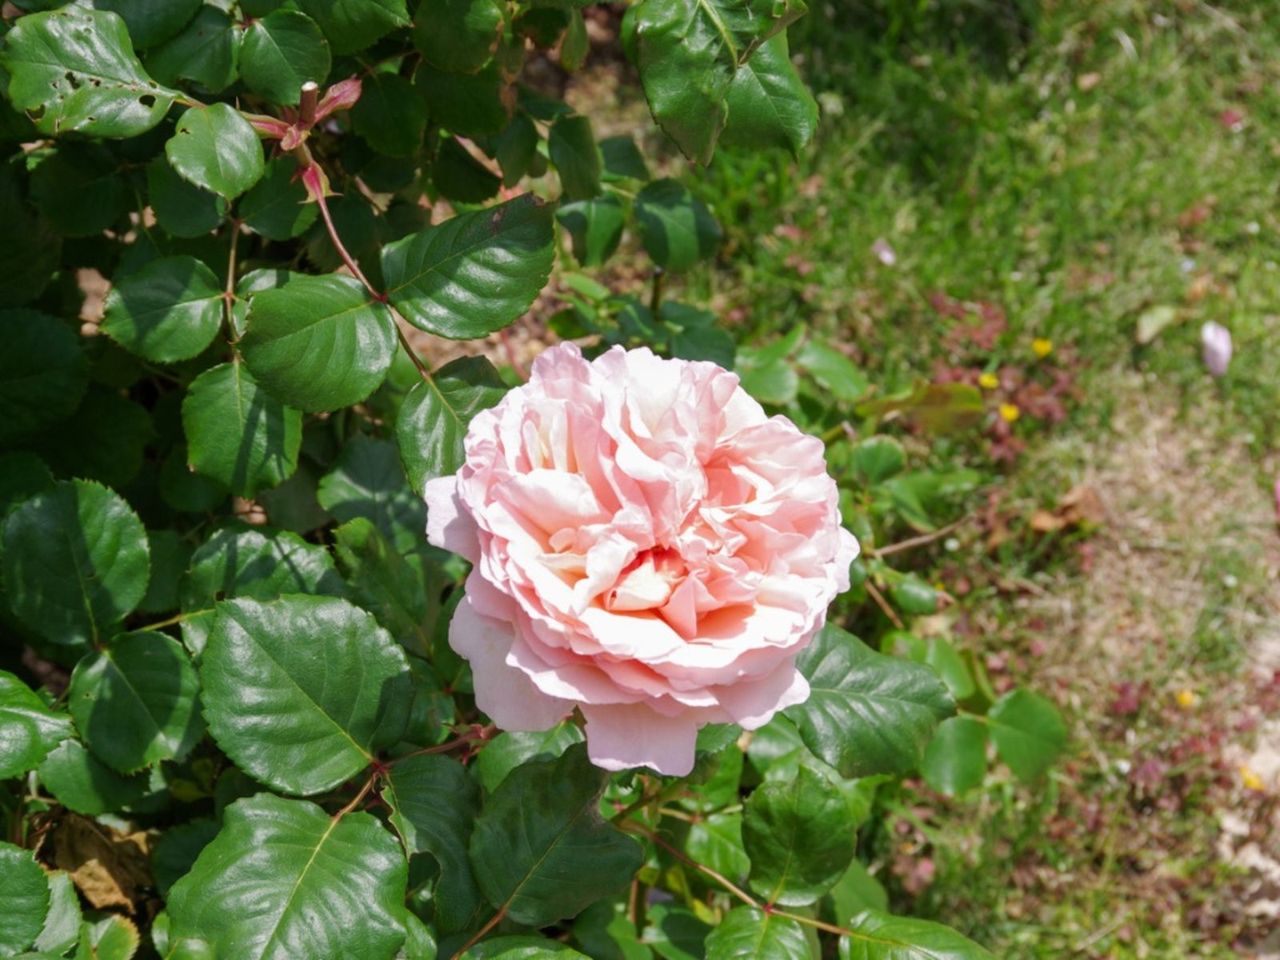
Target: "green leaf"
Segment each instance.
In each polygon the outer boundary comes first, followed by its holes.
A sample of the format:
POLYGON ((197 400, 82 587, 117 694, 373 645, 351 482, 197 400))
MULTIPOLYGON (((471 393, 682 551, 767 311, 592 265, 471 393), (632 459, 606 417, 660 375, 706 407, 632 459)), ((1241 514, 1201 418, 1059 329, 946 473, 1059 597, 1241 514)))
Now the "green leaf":
POLYGON ((392 73, 376 73, 364 80, 361 97, 350 112, 354 130, 377 152, 394 157, 412 157, 420 152, 427 121, 427 109, 424 102, 414 89, 411 80, 392 73))
POLYGON ((321 480, 317 493, 320 504, 341 523, 360 517, 370 520, 399 552, 408 553, 420 547, 425 539, 425 506, 421 498, 410 487, 395 447, 388 442, 360 436, 345 445, 333 469, 321 480))
POLYGON ((299 0, 299 6, 318 23, 336 54, 347 54, 361 50, 395 28, 406 26, 410 23, 404 0, 299 0))
POLYGON ((557 221, 570 233, 575 258, 582 266, 598 266, 604 263, 617 249, 621 242, 626 218, 626 211, 621 202, 615 195, 608 195, 561 205, 556 212, 557 221))
POLYGON ((373 751, 397 741, 405 727, 410 694, 408 665, 402 650, 369 614, 339 599, 296 595, 265 603, 241 598, 221 603, 200 664, 205 714, 213 738, 241 769, 281 792, 303 795, 331 789, 361 771, 373 758, 373 751))
POLYGON ((851 936, 841 936, 839 943, 839 960, 994 960, 993 956, 982 947, 943 925, 910 917, 895 917, 879 911, 869 910, 853 918, 848 925, 855 933, 851 936))
POLYGON ((786 33, 780 32, 760 46, 734 74, 727 98, 728 118, 720 140, 720 144, 755 148, 784 148, 796 156, 812 138, 818 124, 818 104, 806 87, 790 58, 786 33))
POLYGON ((554 759, 560 756, 572 745, 583 742, 584 738, 581 728, 565 721, 545 731, 522 732, 518 731, 505 731, 485 744, 476 761, 476 771, 481 783, 488 792, 492 793, 514 769, 533 759, 554 759))
POLYGON ((199 260, 188 256, 172 256, 152 261, 114 286, 107 297, 102 331, 126 349, 153 362, 168 363, 197 356, 214 340, 221 325, 224 306, 223 291, 214 273, 199 260))
POLYGON ((308 412, 323 412, 347 407, 367 398, 384 380, 396 348, 395 322, 385 305, 372 299, 361 283, 350 277, 331 274, 322 276, 301 276, 280 288, 259 292, 251 299, 245 333, 239 344, 246 366, 263 388, 292 406, 308 412))
POLYGON ((382 266, 391 302, 412 324, 430 333, 455 339, 479 338, 504 327, 527 311, 548 280, 554 255, 551 207, 529 194, 488 209, 459 215, 387 246, 382 250, 382 266))
POLYGON ((0 66, 10 73, 8 96, 15 107, 36 116, 36 125, 42 133, 55 135, 73 131, 94 137, 121 138, 135 137, 160 123, 177 93, 158 85, 145 71, 135 55, 124 21, 115 14, 69 5, 57 10, 20 17, 6 36, 0 55, 0 66))
POLYGON ((181 645, 170 636, 155 632, 135 632, 113 639, 109 647, 91 652, 75 667, 68 692, 68 708, 92 753, 118 771, 127 774, 164 759, 182 759, 202 736, 204 728, 198 709, 199 677, 181 645))
POLYGON ((396 435, 401 457, 414 490, 421 493, 428 480, 457 473, 465 459, 463 441, 470 422, 481 411, 495 406, 508 391, 497 371, 487 359, 480 357, 463 357, 452 361, 434 373, 429 380, 417 382, 406 396, 397 419, 396 435))
POLYGON ((921 771, 928 785, 935 790, 953 797, 981 785, 986 773, 986 752, 987 734, 985 725, 979 720, 968 716, 956 716, 946 720, 940 725, 926 748, 921 771))
POLYGON ((643 156, 631 135, 622 135, 605 138, 599 144, 603 162, 603 179, 610 182, 630 180, 648 181, 651 176, 643 156))
POLYGON ((191 383, 182 405, 182 418, 191 468, 218 481, 239 496, 252 496, 260 489, 277 485, 296 471, 302 436, 302 416, 300 412, 281 403, 260 387, 242 363, 226 363, 207 370, 191 383))
POLYGON ((684 851, 696 861, 736 881, 746 877, 751 869, 751 861, 745 851, 743 843, 743 815, 739 812, 732 813, 716 812, 700 818, 690 826, 684 844, 684 851))
POLYGON ((674 272, 685 272, 701 260, 714 256, 721 240, 720 227, 706 206, 683 185, 671 178, 652 182, 642 189, 635 199, 635 215, 642 243, 645 249, 658 265, 674 272))
POLYGON ((210 5, 203 5, 192 22, 179 35, 147 54, 146 65, 155 77, 166 83, 174 83, 183 79, 193 81, 212 92, 219 92, 236 81, 239 50, 242 34, 225 11, 210 5))
POLYGON ((49 709, 41 698, 11 673, 0 671, 0 780, 15 778, 38 766, 52 749, 74 734, 69 719, 66 715, 49 709))
POLYGON ((37 433, 45 427, 70 415, 77 409, 88 382, 88 364, 75 331, 65 323, 33 310, 0 310, 0 339, 6 346, 0 353, 0 443, 7 443, 17 438, 37 433))
POLYGON ((151 851, 152 874, 158 891, 165 897, 176 882, 189 872, 202 850, 214 840, 219 831, 219 823, 211 818, 201 817, 171 826, 163 831, 155 841, 151 851))
POLYGON ((39 210, 60 233, 68 237, 94 237, 116 224, 132 200, 126 182, 117 169, 118 165, 109 151, 96 144, 63 143, 57 151, 36 155, 40 161, 30 175, 31 196, 39 210))
POLYGON ((308 202, 307 192, 298 174, 296 161, 291 157, 281 156, 268 161, 264 177, 247 192, 239 202, 239 212, 248 228, 270 240, 283 241, 300 235, 314 223, 318 215, 318 205, 308 202))
POLYGON ((507 187, 513 187, 529 172, 537 159, 537 150, 540 138, 536 127, 531 119, 524 113, 517 113, 503 131, 493 138, 494 155, 503 172, 502 184, 507 187))
POLYGON ((639 844, 601 820, 597 802, 609 776, 589 763, 584 746, 574 746, 557 760, 529 762, 511 773, 495 791, 477 819, 470 844, 470 856, 478 884, 494 908, 503 909, 515 922, 537 927, 574 915, 586 906, 625 887, 644 860, 639 844))
POLYGON ((424 583, 424 575, 391 546, 369 519, 358 517, 334 529, 335 549, 355 601, 373 613, 379 622, 409 651, 423 657, 430 656, 431 628, 439 607, 437 597, 439 584, 424 583))
POLYGON ((468 846, 480 803, 479 790, 464 768, 454 759, 439 756, 420 755, 402 758, 394 763, 384 784, 383 797, 391 808, 390 823, 401 837, 409 854, 430 853, 440 865, 440 875, 434 894, 437 924, 444 933, 471 929, 484 921, 487 905, 476 883, 468 856, 468 846))
POLYGON ((894 438, 886 436, 872 436, 859 441, 852 449, 851 464, 859 480, 868 485, 878 484, 898 474, 906 467, 906 453, 900 442, 894 438))
POLYGON ((158 614, 178 608, 178 589, 180 580, 189 563, 194 547, 175 530, 167 529, 151 529, 147 531, 151 564, 151 572, 147 592, 137 608, 140 612, 158 614))
POLYGON ((21 952, 31 946, 42 931, 50 905, 50 887, 44 872, 35 860, 31 852, 8 843, 0 842, 0 903, 4 903, 4 910, 0 914, 0 954, 7 956, 21 952))
POLYGON ((137 49, 145 49, 167 40, 183 28, 194 17, 201 4, 201 0, 93 0, 92 4, 96 9, 112 11, 124 19, 130 38, 137 49))
POLYGON ((245 33, 240 52, 240 74, 249 89, 273 103, 291 105, 299 103, 301 84, 310 81, 323 85, 330 71, 331 59, 328 43, 316 22, 304 14, 290 10, 276 10, 253 22, 245 33))
POLYGON ((742 388, 762 403, 780 407, 789 405, 795 399, 799 385, 798 377, 793 368, 786 361, 779 359, 763 364, 755 364, 750 361, 750 354, 745 354, 742 359, 739 370, 742 388))
POLYGON ((118 915, 110 914, 93 923, 85 923, 82 928, 82 943, 90 947, 93 960, 130 960, 140 944, 140 936, 137 928, 132 921, 118 915))
POLYGON ((766 40, 805 12, 804 0, 644 0, 636 9, 636 61, 650 108, 660 127, 675 141, 685 155, 702 165, 710 162, 717 141, 729 115, 729 96, 737 71, 766 40))
POLYGON ((706 960, 799 960, 812 954, 803 926, 795 921, 748 906, 739 906, 729 912, 719 926, 708 935, 706 942, 706 960))
POLYGON ((65 954, 79 941, 82 915, 76 889, 70 875, 60 869, 47 875, 50 899, 48 911, 42 928, 33 945, 34 950, 57 956, 65 954))
POLYGON ((7 163, 0 163, 0 222, 7 224, 7 229, 0 231, 0 307, 19 306, 33 301, 43 293, 61 262, 62 240, 44 219, 37 216, 29 204, 25 179, 25 162, 14 162, 19 158, 11 158, 7 163))
POLYGON ((230 200, 249 190, 265 173, 262 147, 253 128, 236 109, 226 104, 216 103, 206 107, 193 107, 187 110, 179 120, 173 137, 167 141, 165 148, 167 157, 175 170, 189 182, 230 200))
POLYGON ((45 758, 38 770, 39 779, 46 789, 62 804, 73 811, 89 816, 95 816, 120 810, 141 800, 148 793, 148 777, 141 773, 126 777, 117 773, 97 759, 76 740, 67 740, 45 758))
POLYGON ((548 147, 550 158, 559 175, 564 197, 570 200, 585 200, 598 196, 601 189, 602 161, 589 118, 575 115, 565 115, 556 119, 549 132, 548 147))
POLYGON ((688 360, 703 360, 713 362, 727 369, 731 369, 735 366, 736 347, 733 337, 724 329, 718 325, 715 314, 674 300, 666 300, 661 305, 659 315, 662 321, 671 331, 670 347, 673 356, 688 360))
POLYGON ((851 403, 857 400, 869 389, 869 382, 865 374, 847 357, 829 345, 816 339, 811 339, 802 348, 796 358, 799 365, 804 369, 837 400, 851 403))
POLYGON ((426 102, 432 121, 453 133, 470 137, 484 137, 501 133, 512 117, 505 97, 508 87, 496 62, 491 63, 476 73, 464 74, 440 71, 425 62, 416 69, 413 81, 415 87, 426 102))
POLYGON ((869 873, 866 866, 860 861, 855 859, 845 874, 831 891, 831 909, 836 920, 841 923, 867 909, 888 910, 888 895, 883 885, 869 873))
POLYGON ((37 493, 45 491, 53 486, 54 480, 50 470, 39 457, 26 451, 0 452, 0 517, 7 513, 11 507, 37 493))
POLYGON ((930 584, 914 573, 908 573, 893 581, 890 587, 890 593, 895 604, 904 612, 911 615, 927 615, 936 612, 939 604, 939 593, 930 584))
POLYGON ((643 941, 652 946, 655 953, 666 960, 702 960, 705 956, 705 942, 712 928, 688 909, 657 902, 647 912, 648 924, 644 930, 643 941))
POLYGON ((769 781, 754 791, 747 802, 743 824, 743 844, 751 861, 750 886, 768 902, 798 907, 816 902, 845 872, 854 855, 855 829, 851 808, 834 783, 815 770, 801 765, 790 782, 769 781))
POLYGON ((488 62, 496 49, 505 19, 503 5, 496 0, 440 0, 431 7, 429 15, 425 11, 419 14, 414 29, 414 42, 426 61, 441 70, 466 74, 478 70, 488 62))
POLYGON ((193 937, 209 942, 217 956, 242 960, 264 960, 289 957, 341 957, 345 960, 389 960, 406 936, 400 922, 407 883, 407 862, 395 839, 368 813, 354 813, 334 819, 313 803, 262 795, 237 801, 225 811, 222 831, 201 853, 191 871, 173 886, 168 901, 172 938, 193 937))
POLYGON ((1067 739, 1066 725, 1054 704, 1039 694, 1020 688, 1006 693, 992 707, 987 716, 990 733, 998 754, 1020 780, 1028 782, 1038 779, 1054 764, 1065 748, 1067 739))
POLYGON ((177 173, 164 157, 158 156, 147 165, 147 182, 148 198, 160 226, 172 236, 186 238, 202 236, 217 228, 227 213, 227 204, 222 198, 189 183, 177 173))
MULTIPOLYGON (((118 488, 130 483, 138 475, 143 463, 145 449, 154 437, 151 415, 142 405, 126 398, 117 390, 94 383, 89 386, 80 405, 72 416, 60 422, 56 430, 49 430, 27 442, 30 448, 45 460, 55 474, 96 480, 106 485, 118 488)), ((121 350, 120 357, 128 356, 121 350)))
POLYGON ((917 767, 924 748, 939 723, 954 712, 954 705, 944 685, 927 666, 873 652, 854 636, 829 624, 797 658, 797 666, 810 683, 812 693, 805 703, 788 708, 784 714, 796 724, 806 747, 846 777, 858 777, 881 773, 907 773, 917 767))
POLYGON ((585 956, 567 945, 554 940, 535 936, 503 936, 481 942, 470 948, 461 956, 459 960, 588 960, 585 956))
POLYGON ((502 182, 500 178, 463 148, 455 137, 442 141, 431 168, 432 181, 437 191, 446 198, 464 204, 481 204, 499 193, 502 182))
POLYGON ((149 575, 149 551, 144 527, 125 501, 112 491, 91 481, 59 482, 53 489, 30 498, 6 515, 3 531, 3 581, 13 612, 30 627, 53 642, 63 644, 93 643, 134 609, 145 594, 149 575))

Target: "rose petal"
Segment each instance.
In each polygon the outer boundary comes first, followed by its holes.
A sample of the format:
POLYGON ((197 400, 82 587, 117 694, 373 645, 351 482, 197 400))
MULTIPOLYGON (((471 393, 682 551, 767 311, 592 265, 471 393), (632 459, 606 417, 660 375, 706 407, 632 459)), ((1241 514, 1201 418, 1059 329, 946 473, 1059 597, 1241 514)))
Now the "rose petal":
POLYGON ((675 717, 662 716, 643 704, 602 706, 584 704, 581 708, 586 721, 587 750, 592 762, 606 770, 622 770, 644 765, 664 775, 685 776, 693 769, 698 724, 688 713, 675 717))
POLYGON ((429 542, 436 546, 458 554, 475 564, 479 557, 478 529, 471 515, 464 507, 458 496, 457 477, 449 476, 430 480, 426 483, 424 498, 427 505, 427 537, 429 542))

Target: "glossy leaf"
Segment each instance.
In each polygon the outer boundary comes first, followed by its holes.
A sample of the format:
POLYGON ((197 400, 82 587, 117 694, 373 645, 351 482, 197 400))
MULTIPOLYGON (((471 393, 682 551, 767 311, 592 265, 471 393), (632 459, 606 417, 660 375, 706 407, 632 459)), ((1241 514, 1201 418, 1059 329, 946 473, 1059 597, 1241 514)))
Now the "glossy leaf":
POLYGON ((0 780, 15 778, 38 766, 49 752, 73 734, 70 718, 65 714, 51 710, 39 696, 14 675, 0 670, 0 780))
POLYGON ((795 921, 748 906, 739 906, 730 911, 706 939, 706 960, 799 960, 812 954, 803 927, 795 921))
POLYGON ((364 80, 362 95, 351 111, 352 127, 376 152, 394 157, 411 157, 420 152, 427 121, 427 107, 414 89, 410 80, 393 73, 376 73, 364 80))
POLYGON ((208 369, 191 383, 182 406, 182 418, 191 468, 217 481, 238 495, 251 496, 260 489, 277 485, 295 471, 302 437, 302 416, 298 410, 286 406, 260 387, 242 363, 227 363, 208 369))
POLYGON ((789 782, 770 781, 753 791, 747 802, 743 824, 743 844, 751 861, 750 886, 768 902, 797 907, 813 903, 842 876, 854 856, 855 826, 851 808, 836 786, 815 770, 801 765, 789 782))
POLYGON ((848 357, 829 344, 812 338, 802 347, 796 358, 798 364, 837 399, 846 402, 855 402, 870 388, 868 378, 848 357))
POLYGON ((126 502, 111 490, 92 482, 78 480, 59 483, 51 490, 32 497, 6 515, 3 530, 3 564, 4 584, 13 613, 52 642, 63 644, 95 643, 135 608, 146 592, 149 573, 148 544, 144 527, 126 502))
POLYGON ((448 933, 473 928, 484 921, 489 907, 476 883, 468 856, 468 846, 480 804, 479 790, 461 765, 451 758, 425 755, 402 758, 395 762, 384 785, 383 796, 391 808, 390 822, 402 839, 409 854, 430 853, 441 867, 434 895, 437 922, 442 932, 448 933))
POLYGON ((411 652, 425 657, 430 655, 432 621, 439 605, 420 569, 398 553, 370 520, 364 517, 356 517, 333 530, 336 552, 351 590, 352 599, 371 612, 401 645, 411 652))
POLYGON ((50 889, 44 872, 36 862, 31 852, 8 843, 0 842, 0 903, 4 903, 4 910, 0 912, 0 955, 13 955, 30 947, 42 931, 50 903, 50 889))
POLYGON ((663 179, 648 184, 635 198, 635 216, 644 248, 658 265, 674 272, 686 272, 699 261, 714 256, 722 237, 719 226, 705 205, 677 180, 663 179))
POLYGON ((41 133, 56 135, 73 131, 92 136, 119 138, 138 136, 156 125, 165 115, 177 94, 153 81, 135 55, 124 21, 114 13, 70 5, 60 9, 21 17, 7 34, 0 55, 0 64, 9 74, 8 95, 15 107, 31 112, 41 133))
POLYGON ((332 471, 321 479, 317 493, 320 504, 337 520, 344 523, 360 516, 370 520, 399 552, 408 553, 421 546, 424 539, 425 507, 420 496, 411 489, 394 445, 388 442, 359 436, 344 447, 332 471))
POLYGON ((222 831, 201 853, 190 873, 176 883, 168 896, 172 938, 192 937, 208 942, 219 956, 248 960, 283 960, 300 957, 342 957, 351 960, 389 960, 405 938, 401 924, 408 866, 396 840, 368 813, 354 813, 335 819, 312 803, 261 795, 237 801, 225 811, 222 831))
POLYGON ((71 877, 66 871, 58 870, 47 875, 50 899, 48 911, 42 928, 33 945, 33 950, 59 956, 68 952, 80 939, 82 914, 76 889, 71 877))
POLYGON ((402 651, 369 614, 341 600, 297 595, 266 603, 241 598, 221 603, 200 664, 205 714, 213 738, 241 769, 282 792, 303 795, 330 789, 359 772, 372 760, 374 751, 396 741, 405 728, 409 695, 408 664, 402 651))
POLYGON ((476 772, 484 788, 492 793, 513 770, 532 759, 556 759, 570 747, 585 740, 581 729, 572 723, 563 722, 545 731, 505 731, 484 745, 476 762, 476 772))
POLYGON ((988 951, 951 929, 940 924, 910 917, 895 917, 883 912, 870 910, 859 915, 847 924, 855 932, 853 936, 841 936, 839 943, 839 960, 995 960, 988 951))
POLYGON ((924 748, 939 723, 954 712, 954 704, 943 684, 928 666, 873 652, 854 636, 829 624, 799 656, 797 666, 811 684, 811 695, 805 703, 786 709, 785 715, 795 722, 807 747, 847 778, 882 773, 906 773, 918 767, 924 748))
POLYGON ((92 952, 93 960, 131 960, 140 944, 140 936, 137 928, 131 920, 117 914, 109 914, 94 922, 85 922, 82 927, 82 941, 92 952))
POLYGON ((252 296, 245 332, 239 344, 246 366, 264 389, 291 406, 310 412, 335 410, 365 400, 385 379, 396 345, 395 323, 385 305, 373 300, 361 284, 350 277, 333 274, 322 276, 301 276, 281 288, 262 291, 252 296))
POLYGON ((951 796, 959 795, 982 784, 986 771, 986 752, 987 734, 985 725, 979 720, 968 716, 957 716, 948 719, 941 724, 926 748, 921 769, 927 783, 933 789, 951 796))
POLYGON ((108 647, 89 654, 75 668, 68 691, 68 707, 79 731, 95 755, 121 773, 130 773, 161 760, 183 758, 203 735, 204 727, 198 708, 199 679, 186 653, 175 639, 158 632, 135 632, 113 639, 108 647))
POLYGON ((567 115, 559 118, 552 124, 548 139, 548 147, 550 158, 560 178, 563 196, 570 201, 585 200, 597 196, 601 190, 602 160, 592 129, 590 119, 584 116, 567 115))
POLYGON ((504 7, 496 0, 442 0, 418 16, 414 30, 414 42, 426 61, 441 70, 466 73, 478 70, 488 62, 496 49, 504 21, 504 7))
POLYGON ((451 362, 432 374, 431 379, 415 384, 406 396, 397 418, 396 435, 401 457, 414 489, 421 492, 427 480, 456 473, 465 460, 463 440, 471 420, 481 411, 497 405, 508 389, 490 362, 482 357, 463 357, 451 362))
POLYGON ((237 79, 239 50, 242 33, 224 10, 208 4, 201 6, 196 16, 183 31, 166 43, 149 52, 146 59, 147 66, 156 78, 166 83, 176 83, 180 80, 191 80, 210 91, 218 92, 231 85, 237 79))
POLYGON ((173 168, 184 178, 197 186, 231 200, 248 190, 262 177, 265 171, 262 147, 253 128, 238 111, 226 104, 216 103, 205 107, 191 107, 179 119, 174 135, 165 145, 166 154, 173 168))
POLYGON ((253 22, 245 32, 240 53, 240 73, 246 85, 254 92, 273 103, 291 105, 299 103, 301 84, 310 81, 323 85, 329 74, 331 59, 328 41, 314 20, 302 13, 290 10, 276 10, 253 22))
POLYGON ((636 57, 646 97, 656 121, 690 159, 705 164, 710 161, 717 141, 729 115, 728 98, 737 70, 750 59, 758 47, 805 11, 803 0, 644 0, 636 9, 636 57))
POLYGON ((172 236, 186 238, 207 234, 219 225, 226 215, 227 205, 225 200, 186 181, 174 170, 165 157, 154 158, 147 167, 147 182, 148 198, 160 226, 172 236))
POLYGON ((1044 774, 1056 761, 1066 746, 1067 728, 1056 707, 1044 697, 1026 689, 1015 689, 1005 694, 993 705, 988 714, 989 730, 999 756, 1022 781, 1034 781, 1044 774))
POLYGON ((553 258, 552 209, 528 193, 491 209, 462 214, 383 248, 382 266, 391 302, 412 324, 437 335, 458 339, 480 337, 507 326, 527 310, 547 282, 553 258))
POLYGON ((410 22, 404 0, 299 0, 299 7, 317 22, 328 39, 334 53, 345 54, 359 51, 397 27, 407 26, 410 22))
POLYGON ((148 791, 148 778, 142 773, 126 776, 119 774, 93 756, 85 747, 75 740, 67 740, 49 754, 38 769, 38 776, 45 789, 70 810, 89 816, 118 811, 141 800, 148 791))
POLYGON ((554 761, 532 761, 513 771, 493 793, 476 822, 469 853, 478 884, 492 905, 519 923, 539 927, 573 915, 592 902, 623 888, 642 864, 642 852, 636 841, 601 821, 597 805, 608 776, 589 762, 584 747, 576 746, 554 761))
POLYGON ((585 956, 566 944, 547 938, 532 936, 503 936, 486 940, 472 947, 462 954, 459 960, 588 960, 585 956))
POLYGON ((790 59, 786 34, 782 31, 761 45, 734 74, 727 95, 728 120, 720 140, 721 144, 759 148, 783 148, 798 156, 803 147, 812 139, 818 123, 818 106, 790 59))
POLYGON ((65 323, 36 311, 20 309, 16 310, 0 310, 0 338, 6 346, 0 353, 0 443, 34 434, 46 426, 72 414, 77 408, 88 384, 88 364, 75 331, 65 323))
POLYGON ((205 264, 190 256, 175 256, 153 260, 136 273, 130 274, 111 290, 107 298, 102 330, 127 350, 152 361, 164 363, 191 358, 202 352, 216 337, 222 322, 224 307, 223 290, 215 275, 205 264))
POLYGON ((93 6, 99 10, 108 10, 118 14, 124 19, 131 39, 137 49, 147 49, 172 37, 190 21, 201 5, 200 0, 93 0, 93 6))
POLYGON ((616 196, 611 194, 561 205, 557 211, 557 220, 570 234, 574 256, 582 266, 598 266, 604 263, 617 249, 621 242, 627 215, 622 203, 616 196))

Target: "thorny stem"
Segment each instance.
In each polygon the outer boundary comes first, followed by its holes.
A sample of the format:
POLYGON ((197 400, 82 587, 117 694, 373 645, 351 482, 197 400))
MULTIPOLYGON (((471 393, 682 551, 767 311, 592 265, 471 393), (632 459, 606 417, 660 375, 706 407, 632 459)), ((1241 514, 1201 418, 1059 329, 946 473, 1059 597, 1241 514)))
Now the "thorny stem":
POLYGON ((342 242, 331 217, 325 196, 317 194, 316 199, 330 239, 343 262, 351 272, 353 276, 363 284, 373 298, 379 302, 386 303, 387 299, 386 295, 375 288, 364 274, 357 263, 348 251, 342 242))
POLYGON ((233 318, 237 264, 237 250, 240 233, 241 222, 233 218, 230 222, 230 240, 226 283, 223 296, 224 302, 224 317, 229 339, 235 343, 235 328, 233 318))

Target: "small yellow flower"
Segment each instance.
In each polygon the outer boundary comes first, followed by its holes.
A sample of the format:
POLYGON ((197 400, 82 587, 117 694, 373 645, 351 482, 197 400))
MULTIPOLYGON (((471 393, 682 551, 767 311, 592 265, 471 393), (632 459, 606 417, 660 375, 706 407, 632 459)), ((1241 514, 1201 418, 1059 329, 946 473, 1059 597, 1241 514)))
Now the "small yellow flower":
POLYGON ((1189 710, 1195 706, 1199 701, 1198 695, 1193 691, 1187 688, 1176 691, 1175 698, 1179 707, 1185 710, 1189 710))
POLYGON ((981 388, 988 391, 997 389, 999 385, 999 380, 995 373, 989 372, 984 372, 979 376, 978 381, 981 388))
POLYGON ((1009 423, 1014 423, 1020 418, 1020 409, 1016 404, 1004 403, 999 406, 999 414, 1002 419, 1009 423))
POLYGON ((1241 765, 1239 769, 1242 785, 1248 790, 1257 792, 1261 792, 1264 788, 1264 784, 1260 775, 1247 765, 1241 765))
POLYGON ((1042 359, 1048 356, 1053 350, 1053 342, 1045 338, 1035 338, 1032 343, 1032 351, 1037 357, 1042 359))

